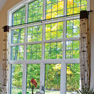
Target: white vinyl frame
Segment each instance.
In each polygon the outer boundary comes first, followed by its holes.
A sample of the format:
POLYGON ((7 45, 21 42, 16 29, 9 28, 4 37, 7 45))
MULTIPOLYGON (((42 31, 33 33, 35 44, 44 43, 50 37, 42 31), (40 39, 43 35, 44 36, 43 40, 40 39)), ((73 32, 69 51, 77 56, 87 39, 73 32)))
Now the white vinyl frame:
MULTIPOLYGON (((23 69, 22 86, 22 94, 26 94, 26 78, 27 64, 40 64, 40 89, 41 91, 41 87, 45 85, 45 64, 61 64, 61 81, 60 90, 60 94, 66 94, 66 65, 70 63, 70 64, 73 63, 78 63, 78 64, 80 63, 79 59, 65 59, 65 42, 67 41, 78 40, 79 42, 79 38, 66 38, 66 21, 69 20, 75 19, 79 19, 79 15, 75 16, 64 17, 55 19, 53 19, 45 21, 43 21, 35 23, 21 25, 13 27, 10 27, 9 34, 8 32, 9 45, 8 43, 9 52, 10 52, 11 46, 22 45, 24 45, 24 60, 14 60, 16 61, 10 60, 10 54, 8 56, 8 62, 10 65, 9 76, 10 74, 8 81, 8 94, 11 94, 10 90, 11 90, 10 86, 11 72, 11 65, 14 64, 21 64, 23 65, 23 69), (51 59, 47 60, 44 59, 44 55, 45 43, 49 43, 52 42, 63 42, 63 49, 62 47, 63 53, 63 58, 61 59, 53 59, 55 60, 51 59), (45 25, 49 23, 58 22, 60 21, 63 21, 63 39, 49 40, 45 40, 45 31, 44 33, 45 29, 45 25), (42 60, 26 60, 26 45, 31 44, 35 44, 37 43, 41 43, 42 45, 42 60), (37 26, 35 25, 42 25, 43 27, 43 32, 42 30, 43 34, 42 41, 33 42, 29 43, 26 42, 27 33, 27 27, 33 26, 37 26), (26 41, 23 43, 11 44, 11 30, 15 29, 19 29, 17 28, 25 28, 25 37, 24 41, 26 41)), ((26 18, 26 24, 27 22, 27 17, 28 17, 27 13, 28 9, 27 10, 28 6, 28 3, 32 1, 35 1, 33 0, 24 0, 22 1, 8 11, 8 25, 11 26, 12 24, 12 13, 21 7, 25 5, 26 5, 26 11, 25 11, 26 16, 25 20, 26 18)), ((46 7, 46 0, 43 0, 43 17, 45 20, 46 15, 45 11, 46 7)), ((64 0, 64 15, 66 15, 67 0, 64 0)), ((90 0, 87 0, 88 3, 87 8, 88 12, 90 9, 90 0)))

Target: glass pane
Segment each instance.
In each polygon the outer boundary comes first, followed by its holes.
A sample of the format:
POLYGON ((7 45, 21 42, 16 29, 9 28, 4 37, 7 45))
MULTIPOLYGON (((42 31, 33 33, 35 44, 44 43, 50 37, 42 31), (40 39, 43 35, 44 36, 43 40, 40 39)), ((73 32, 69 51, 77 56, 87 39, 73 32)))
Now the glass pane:
POLYGON ((60 94, 60 83, 61 69, 61 64, 46 64, 45 69, 45 94, 60 94))
POLYGON ((18 64, 14 64, 13 63, 12 68, 11 72, 12 70, 11 77, 11 94, 22 94, 22 65, 18 64))
POLYGON ((28 13, 28 22, 30 22, 39 21, 43 19, 43 0, 38 0, 34 1, 30 3, 29 2, 28 13))
POLYGON ((77 92, 80 88, 81 83, 80 82, 80 64, 67 64, 67 83, 66 81, 67 89, 67 94, 79 94, 77 92))
POLYGON ((32 78, 37 82, 37 87, 34 86, 34 94, 37 94, 35 93, 40 91, 40 65, 38 64, 30 64, 28 65, 27 66, 27 94, 32 94, 32 89, 31 89, 33 85, 31 82, 30 82, 32 78))
POLYGON ((49 19, 58 17, 63 16, 64 10, 64 0, 47 0, 46 3, 46 19, 49 19))
POLYGON ((79 37, 80 29, 80 20, 78 19, 74 20, 71 20, 67 21, 67 33, 66 37, 68 38, 79 37))
POLYGON ((31 27, 28 27, 28 42, 41 41, 42 41, 42 26, 35 26, 31 27))
POLYGON ((17 30, 12 30, 11 35, 11 43, 15 44, 16 43, 24 43, 24 35, 25 29, 15 29, 17 30))
POLYGON ((24 46, 15 46, 11 47, 11 60, 23 60, 24 58, 24 46))
POLYGON ((45 43, 45 59, 62 59, 62 53, 63 43, 61 42, 54 42, 52 43, 45 43))
POLYGON ((63 38, 63 22, 57 22, 59 23, 54 23, 48 24, 46 25, 46 29, 45 38, 46 40, 59 39, 63 38))
POLYGON ((27 60, 40 60, 42 57, 42 44, 33 44, 31 45, 27 45, 27 60))
POLYGON ((80 10, 87 10, 87 0, 67 0, 67 13, 68 15, 73 14, 80 13, 80 10))
POLYGON ((20 9, 13 13, 13 23, 11 24, 15 25, 24 24, 25 22, 25 6, 21 8, 20 9))
POLYGON ((79 41, 67 41, 66 44, 66 58, 68 59, 75 58, 79 58, 79 41))

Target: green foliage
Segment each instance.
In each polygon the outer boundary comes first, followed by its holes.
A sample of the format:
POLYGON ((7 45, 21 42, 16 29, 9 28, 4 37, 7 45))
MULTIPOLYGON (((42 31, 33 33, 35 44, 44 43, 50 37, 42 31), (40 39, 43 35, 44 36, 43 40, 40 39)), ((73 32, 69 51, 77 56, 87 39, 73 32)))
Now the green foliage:
POLYGON ((79 41, 67 41, 66 44, 66 59, 73 58, 79 58, 79 41))
POLYGON ((18 92, 18 94, 22 94, 22 92, 18 92))
POLYGON ((24 41, 24 33, 25 29, 23 28, 24 29, 20 29, 12 30, 11 36, 12 34, 11 38, 12 36, 12 40, 11 43, 15 44, 18 43, 23 43, 24 41))
POLYGON ((80 82, 80 64, 67 64, 67 84, 66 82, 67 87, 67 91, 75 91, 79 90, 80 82))
POLYGON ((60 77, 61 69, 61 64, 46 64, 45 69, 45 88, 48 90, 60 90, 60 79, 61 75, 60 77))
POLYGON ((42 41, 42 26, 35 26, 31 27, 28 27, 28 33, 27 31, 28 35, 28 40, 27 41, 29 42, 42 41))
POLYGON ((11 49, 12 55, 11 56, 11 60, 23 60, 24 58, 24 46, 12 46, 11 49))
POLYGON ((31 45, 27 45, 27 60, 40 60, 42 57, 42 44, 33 44, 31 45))
POLYGON ((25 22, 25 6, 23 6, 23 7, 13 13, 13 23, 11 24, 15 25, 24 24, 25 22))
POLYGON ((19 88, 22 88, 22 65, 20 64, 16 64, 14 65, 13 63, 12 68, 12 87, 16 87, 15 86, 19 88))
POLYGON ((87 8, 87 0, 67 0, 67 13, 68 15, 73 14, 80 13, 80 10, 86 10, 87 8))
POLYGON ((55 42, 51 43, 45 43, 45 59, 62 59, 62 43, 60 42, 55 42))
POLYGON ((28 22, 30 22, 39 21, 43 19, 43 0, 36 0, 36 1, 29 3, 28 14, 28 22))

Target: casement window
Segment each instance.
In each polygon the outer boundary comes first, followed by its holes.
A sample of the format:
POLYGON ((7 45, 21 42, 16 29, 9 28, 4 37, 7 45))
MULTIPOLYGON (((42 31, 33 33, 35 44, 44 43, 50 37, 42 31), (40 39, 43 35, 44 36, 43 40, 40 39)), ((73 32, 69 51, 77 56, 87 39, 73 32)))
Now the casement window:
POLYGON ((43 92, 46 94, 71 94, 71 93, 75 94, 80 88, 81 83, 80 82, 80 76, 79 45, 79 41, 80 23, 79 16, 80 10, 86 10, 87 8, 87 0, 24 0, 13 8, 9 10, 9 23, 10 27, 9 38, 9 63, 11 67, 10 68, 10 80, 9 87, 10 89, 9 94, 31 94, 30 81, 33 77, 36 80, 37 84, 37 86, 34 91, 34 94, 36 94, 36 92, 43 92))

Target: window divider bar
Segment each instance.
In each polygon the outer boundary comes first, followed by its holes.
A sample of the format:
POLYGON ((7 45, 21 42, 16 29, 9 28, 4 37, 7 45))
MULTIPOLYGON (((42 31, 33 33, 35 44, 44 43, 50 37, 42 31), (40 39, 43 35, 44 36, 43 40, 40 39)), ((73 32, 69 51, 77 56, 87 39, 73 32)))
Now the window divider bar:
POLYGON ((43 92, 42 87, 45 87, 45 66, 44 62, 41 62, 40 66, 41 66, 40 70, 41 68, 40 73, 40 92, 44 94, 44 90, 43 92))
POLYGON ((45 43, 44 45, 45 37, 45 25, 43 25, 42 36, 42 60, 44 60, 45 48, 45 43))
MULTIPOLYGON (((63 38, 65 38, 65 40, 63 42, 63 59, 65 59, 66 53, 66 21, 63 21, 63 38)), ((63 63, 65 63, 64 61, 63 63)), ((70 38, 70 40, 71 40, 71 39, 70 38)))
POLYGON ((22 61, 18 60, 11 60, 10 59, 9 64, 23 64, 24 61, 26 64, 31 64, 35 63, 38 64, 42 62, 46 63, 44 64, 49 63, 47 64, 51 63, 55 64, 53 63, 61 63, 62 61, 66 63, 80 63, 80 61, 77 57, 77 59, 54 59, 40 60, 20 60, 22 61))
POLYGON ((25 23, 28 23, 28 3, 26 3, 25 10, 25 23))
POLYGON ((46 0, 43 0, 43 19, 46 19, 46 0))
POLYGON ((79 40, 79 37, 75 38, 66 38, 53 40, 48 40, 42 41, 32 42, 20 43, 14 44, 10 44, 10 46, 19 46, 17 45, 21 46, 24 45, 37 44, 43 43, 43 44, 45 43, 58 42, 68 41, 72 41, 77 40, 75 41, 79 40))
POLYGON ((63 61, 61 64, 61 83, 60 90, 60 94, 66 94, 66 65, 63 61))
POLYGON ((25 28, 25 32, 24 41, 25 42, 24 45, 24 60, 26 60, 27 49, 26 45, 27 46, 26 44, 27 40, 27 28, 25 28))
POLYGON ((25 63, 27 62, 24 62, 23 66, 23 70, 22 83, 22 94, 26 94, 26 76, 27 72, 26 74, 27 70, 26 65, 25 63))
POLYGON ((10 30, 22 28, 34 26, 39 25, 47 24, 51 23, 64 21, 68 20, 79 19, 81 17, 78 15, 76 15, 74 16, 62 17, 55 19, 46 20, 38 22, 34 22, 29 24, 25 24, 11 27, 10 26, 10 30))
POLYGON ((64 15, 67 15, 67 0, 64 0, 64 15))

